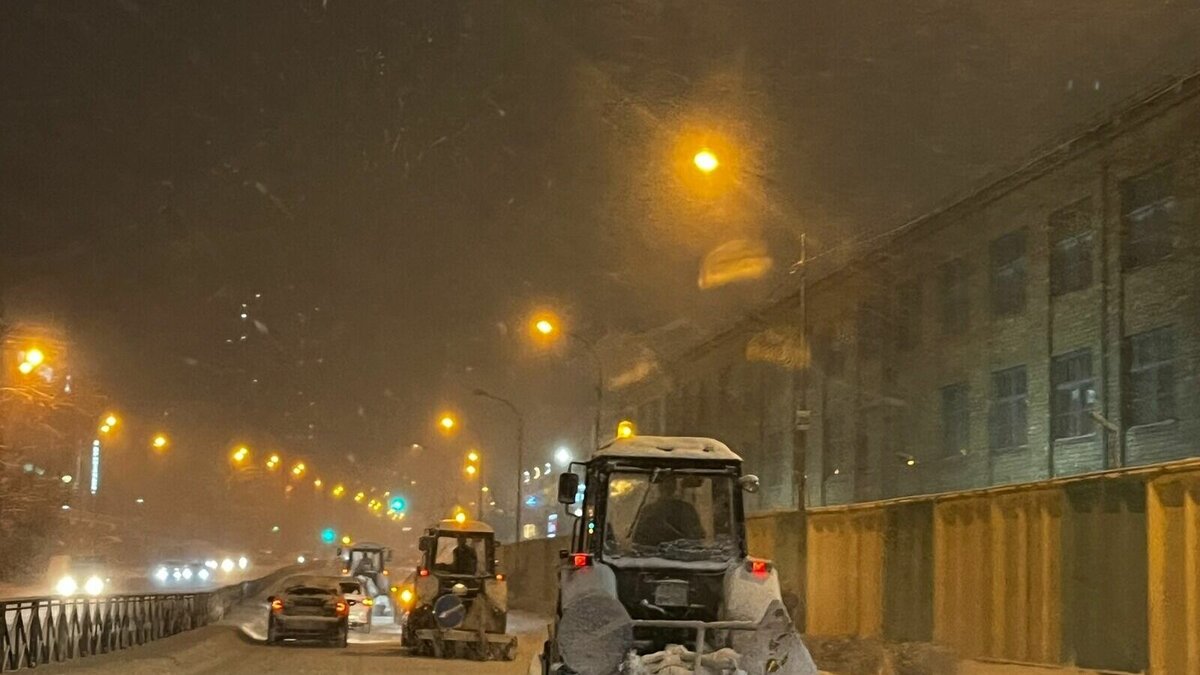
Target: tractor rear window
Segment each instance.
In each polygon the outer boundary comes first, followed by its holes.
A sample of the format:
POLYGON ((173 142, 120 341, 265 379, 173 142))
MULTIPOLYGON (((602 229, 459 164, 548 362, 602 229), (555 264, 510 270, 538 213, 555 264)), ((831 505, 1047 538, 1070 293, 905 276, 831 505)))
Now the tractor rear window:
POLYGON ((487 543, 484 538, 467 536, 457 537, 442 536, 437 539, 437 552, 435 560, 435 570, 456 574, 479 576, 487 574, 487 543))
POLYGON ((609 476, 604 548, 606 556, 658 557, 675 560, 724 560, 738 553, 732 505, 733 501, 734 479, 731 475, 672 471, 616 471, 609 476))

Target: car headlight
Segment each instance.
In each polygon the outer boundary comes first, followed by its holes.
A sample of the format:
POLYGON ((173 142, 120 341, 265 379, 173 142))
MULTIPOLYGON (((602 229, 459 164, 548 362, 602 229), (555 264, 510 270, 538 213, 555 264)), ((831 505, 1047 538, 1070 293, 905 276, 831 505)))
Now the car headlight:
POLYGON ((78 588, 77 583, 72 576, 68 575, 61 578, 56 584, 55 589, 58 594, 65 597, 74 595, 78 588))
POLYGON ((303 555, 298 555, 296 561, 299 564, 304 564, 306 561, 306 557, 303 555))
POLYGON ((93 596, 97 596, 104 591, 104 580, 97 576, 91 576, 86 581, 84 585, 84 589, 87 594, 93 596))
POLYGON ((238 569, 244 570, 248 567, 249 561, 244 555, 238 559, 237 563, 238 569))
POLYGON ((210 570, 214 570, 218 568, 218 563, 215 559, 205 560, 204 566, 210 570))
POLYGON ((171 575, 173 579, 177 581, 180 580, 182 575, 180 570, 177 568, 173 570, 171 575))
POLYGON ((163 567, 159 567, 154 574, 154 578, 160 582, 166 582, 169 576, 167 568, 163 567))
POLYGON ((229 558, 225 558, 221 563, 221 569, 225 572, 230 572, 234 569, 235 565, 234 561, 229 558))
POLYGON ((184 580, 191 580, 193 576, 193 572, 191 568, 184 568, 182 571, 182 576, 184 580))
POLYGON ((206 581, 210 578, 210 573, 208 569, 201 569, 198 573, 199 580, 206 581))

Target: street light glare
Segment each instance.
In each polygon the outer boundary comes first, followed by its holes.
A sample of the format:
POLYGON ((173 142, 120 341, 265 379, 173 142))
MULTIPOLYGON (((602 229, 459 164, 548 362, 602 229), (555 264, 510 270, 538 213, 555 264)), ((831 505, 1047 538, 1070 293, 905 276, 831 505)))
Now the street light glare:
POLYGON ((118 423, 118 419, 115 415, 109 414, 104 421, 105 425, 112 427, 116 426, 118 423))
POLYGON ((694 155, 693 162, 697 169, 706 174, 712 173, 719 167, 720 163, 716 155, 710 149, 702 149, 694 155))
POLYGON ((555 453, 555 459, 557 463, 564 466, 569 464, 571 459, 571 454, 569 449, 565 447, 559 447, 555 453))
POLYGON ((34 367, 30 362, 26 361, 20 363, 18 367, 19 372, 24 375, 28 375, 33 371, 34 367))
POLYGON ((153 447, 157 449, 162 449, 166 447, 168 443, 168 439, 162 434, 158 434, 153 438, 152 443, 153 447))
POLYGON ((44 362, 44 354, 40 349, 32 348, 25 353, 25 363, 29 364, 33 367, 40 365, 44 362))
POLYGON ((479 453, 473 450, 469 452, 467 457, 470 462, 477 462, 479 459, 479 453))
POLYGON ((456 422, 454 418, 449 414, 444 414, 439 420, 439 424, 443 429, 448 431, 452 429, 456 426, 456 422))
POLYGON ((539 319, 534 325, 536 331, 543 335, 549 335, 553 333, 555 329, 554 323, 546 319, 539 319))
POLYGON ((473 465, 469 465, 465 468, 465 472, 469 475, 474 476, 477 472, 477 468, 473 465))

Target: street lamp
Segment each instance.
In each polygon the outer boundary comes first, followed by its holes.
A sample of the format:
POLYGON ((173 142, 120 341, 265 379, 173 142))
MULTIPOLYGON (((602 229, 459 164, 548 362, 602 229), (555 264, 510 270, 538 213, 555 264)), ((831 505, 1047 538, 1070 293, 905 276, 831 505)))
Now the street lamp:
POLYGON ((246 446, 240 446, 231 453, 230 458, 233 463, 239 465, 244 464, 249 459, 250 451, 246 446))
POLYGON ((524 418, 522 412, 509 400, 493 394, 483 389, 474 389, 473 395, 500 403, 510 411, 514 417, 516 422, 517 461, 515 519, 515 541, 519 542, 522 538, 522 469, 524 462, 524 418))
POLYGON ((22 360, 18 367, 19 372, 24 375, 30 374, 35 369, 45 361, 45 355, 39 348, 33 347, 24 352, 22 360))
POLYGON ((571 462, 571 454, 569 449, 565 447, 559 447, 555 453, 555 459, 558 464, 565 467, 571 462))
MULTIPOLYGON (((595 368, 595 388, 596 404, 592 434, 592 448, 598 447, 600 438, 600 429, 603 404, 604 383, 603 366, 594 342, 583 337, 572 331, 561 331, 569 339, 582 346, 592 360, 595 368)), ((535 333, 548 337, 560 332, 557 317, 545 314, 534 320, 532 326, 535 333)))
POLYGON ((151 444, 154 449, 160 451, 164 450, 168 446, 169 442, 167 438, 164 434, 157 434, 152 440, 151 444))
POLYGON ((456 419, 451 414, 447 413, 442 415, 438 421, 438 425, 442 429, 444 433, 448 433, 456 427, 457 423, 456 419))
POLYGON ((697 152, 693 157, 693 163, 698 170, 705 174, 710 174, 721 165, 715 153, 709 149, 705 148, 697 152))

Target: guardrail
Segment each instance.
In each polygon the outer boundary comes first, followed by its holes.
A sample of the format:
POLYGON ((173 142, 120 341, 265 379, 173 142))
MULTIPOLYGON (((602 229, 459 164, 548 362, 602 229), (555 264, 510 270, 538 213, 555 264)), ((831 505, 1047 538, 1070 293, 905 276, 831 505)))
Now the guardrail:
POLYGON ((262 578, 204 592, 123 594, 93 598, 38 597, 0 600, 0 672, 10 671, 122 650, 207 625, 220 619, 232 605, 259 592, 266 584, 293 570, 284 568, 262 578))

